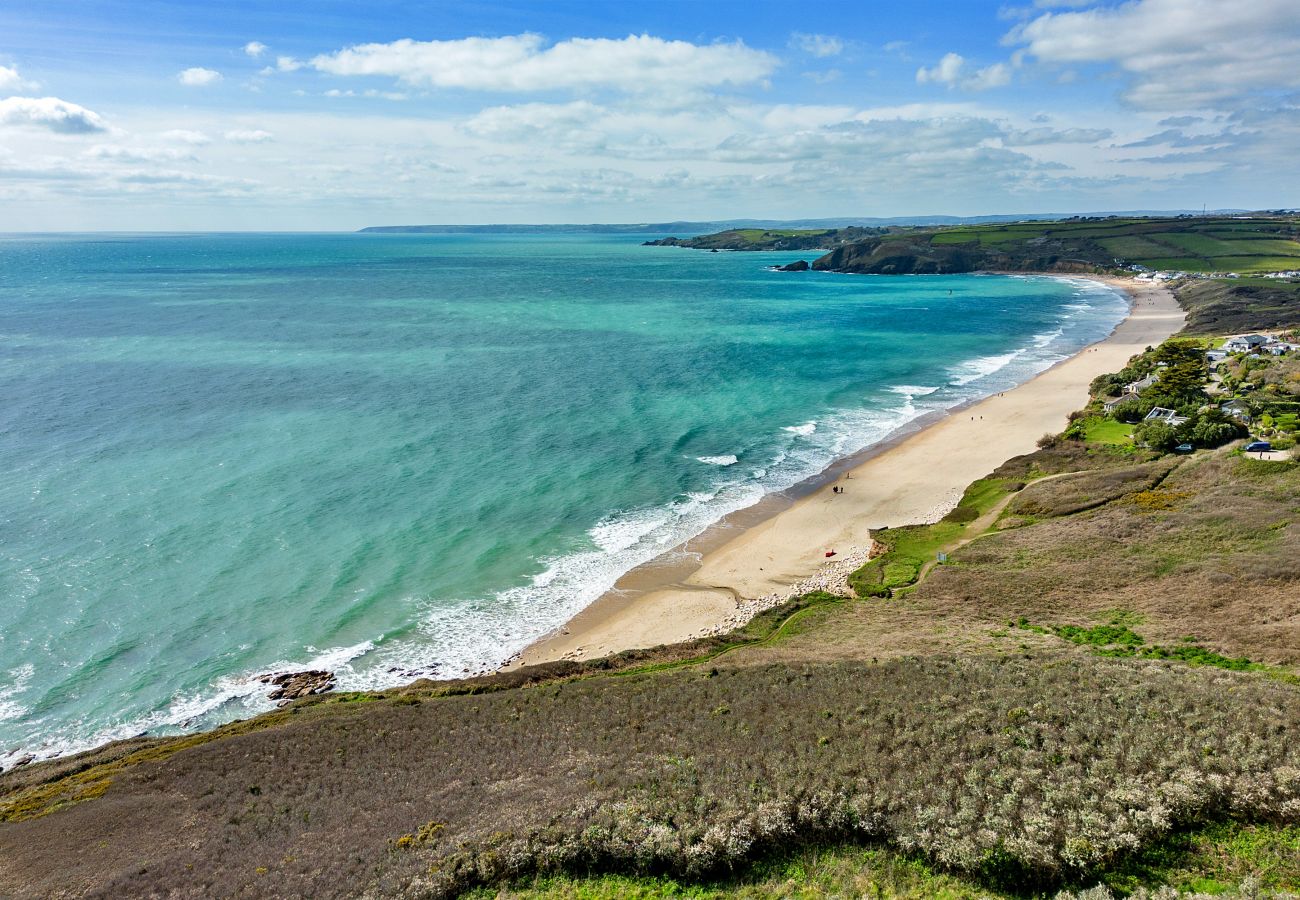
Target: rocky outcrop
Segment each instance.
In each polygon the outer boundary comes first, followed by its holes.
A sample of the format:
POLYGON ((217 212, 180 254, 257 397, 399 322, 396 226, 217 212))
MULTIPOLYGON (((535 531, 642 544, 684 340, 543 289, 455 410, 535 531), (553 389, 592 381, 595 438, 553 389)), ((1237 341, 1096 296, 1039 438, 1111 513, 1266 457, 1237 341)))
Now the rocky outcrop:
POLYGON ((799 260, 784 266, 775 267, 776 271, 787 272, 801 272, 808 271, 812 268, 806 260, 799 260))
POLYGON ((328 692, 336 686, 334 673, 322 670, 307 670, 298 672, 270 673, 259 676, 257 680, 262 683, 275 687, 268 695, 269 699, 279 701, 282 706, 300 698, 328 692))

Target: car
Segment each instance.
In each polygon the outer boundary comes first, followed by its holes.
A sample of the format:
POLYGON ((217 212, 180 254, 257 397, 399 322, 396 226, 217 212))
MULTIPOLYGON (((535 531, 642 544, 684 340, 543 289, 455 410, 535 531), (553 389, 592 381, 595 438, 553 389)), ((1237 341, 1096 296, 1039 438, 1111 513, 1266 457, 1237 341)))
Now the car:
POLYGON ((1245 446, 1244 451, 1247 452, 1267 452, 1271 451, 1271 443, 1267 441, 1253 441, 1245 446))
POLYGON ((1194 446, 1190 443, 1182 443, 1174 448, 1174 452, 1183 454, 1192 453, 1194 450, 1194 446))

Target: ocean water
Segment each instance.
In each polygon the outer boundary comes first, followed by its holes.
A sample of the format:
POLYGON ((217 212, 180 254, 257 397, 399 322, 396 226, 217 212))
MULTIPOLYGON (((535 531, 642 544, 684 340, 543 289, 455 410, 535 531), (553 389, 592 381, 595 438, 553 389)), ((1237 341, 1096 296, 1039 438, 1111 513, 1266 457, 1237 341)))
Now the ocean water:
POLYGON ((0 236, 0 765, 27 751, 45 757, 125 736, 199 728, 270 707, 253 674, 289 667, 330 667, 344 689, 386 685, 423 675, 450 677, 496 665, 600 595, 622 574, 769 492, 786 489, 919 416, 1012 386, 1110 331, 1125 313, 1123 297, 1089 282, 1002 276, 872 277, 767 270, 816 253, 710 253, 640 246, 641 236, 259 235, 0 236))

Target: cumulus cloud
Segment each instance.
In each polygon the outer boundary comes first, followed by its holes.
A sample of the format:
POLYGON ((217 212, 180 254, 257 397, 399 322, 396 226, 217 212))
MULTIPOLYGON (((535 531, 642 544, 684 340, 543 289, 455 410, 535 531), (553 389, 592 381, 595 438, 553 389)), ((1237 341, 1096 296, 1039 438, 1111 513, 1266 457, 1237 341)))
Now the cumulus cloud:
POLYGON ((968 67, 966 61, 961 55, 949 52, 932 68, 921 67, 917 70, 916 81, 920 84, 932 83, 945 85, 950 88, 959 87, 968 90, 985 90, 1010 84, 1011 78, 1011 67, 1004 63, 998 63, 972 71, 968 67))
POLYGON ((271 132, 263 130, 232 130, 225 132, 224 136, 227 141, 240 144, 248 144, 265 143, 274 140, 274 136, 271 132))
POLYGON ((207 86, 222 81, 222 75, 217 71, 200 67, 190 67, 178 73, 177 78, 182 85, 193 87, 207 86))
POLYGON ((613 88, 631 92, 648 92, 664 88, 692 88, 748 84, 763 80, 779 63, 772 54, 749 48, 741 41, 700 45, 682 41, 668 41, 647 35, 631 35, 622 39, 574 38, 549 45, 540 34, 525 34, 495 38, 470 38, 442 41, 397 40, 393 42, 364 44, 316 57, 310 63, 320 71, 342 76, 390 76, 412 85, 485 91, 541 91, 563 89, 613 88))
POLYGON ((840 38, 828 35, 795 32, 790 38, 790 46, 810 55, 821 58, 839 55, 845 48, 845 42, 840 38))
POLYGON ((11 97, 0 101, 0 125, 40 127, 61 134, 85 134, 105 131, 107 126, 98 114, 82 106, 54 97, 33 98, 29 97, 11 97))
POLYGON ((269 49, 267 45, 258 41, 250 41, 243 48, 245 54, 253 58, 257 58, 263 55, 269 49))
POLYGON ((38 83, 22 78, 15 67, 0 66, 0 92, 11 92, 35 90, 39 87, 38 83))
POLYGON ((1052 64, 1113 63, 1132 77, 1125 96, 1132 104, 1153 109, 1189 109, 1222 104, 1234 105, 1251 96, 1300 89, 1300 5, 1293 0, 1252 0, 1248 3, 1224 3, 1219 0, 1131 0, 1120 5, 1042 14, 1013 28, 1004 40, 1043 62, 1052 64))

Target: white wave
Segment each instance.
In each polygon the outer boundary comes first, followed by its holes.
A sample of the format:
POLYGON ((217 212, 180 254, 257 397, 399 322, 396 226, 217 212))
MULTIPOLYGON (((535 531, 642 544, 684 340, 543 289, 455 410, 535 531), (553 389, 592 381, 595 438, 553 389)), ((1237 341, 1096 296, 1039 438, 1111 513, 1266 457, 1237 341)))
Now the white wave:
POLYGON ((927 386, 905 385, 895 385, 888 388, 889 391, 898 394, 913 397, 927 396, 941 389, 939 387, 927 386))
POLYGON ((23 664, 9 671, 8 675, 12 682, 9 686, 0 685, 0 721, 15 719, 25 714, 29 711, 16 700, 17 696, 25 692, 34 673, 34 667, 30 664, 23 664))
POLYGON ((700 462, 712 465, 724 467, 734 465, 739 461, 737 456, 729 454, 728 455, 708 456, 700 456, 695 458, 700 462))
MULTIPOLYGON (((587 531, 588 535, 599 549, 608 553, 616 553, 634 545, 645 536, 664 524, 670 514, 667 510, 650 510, 643 513, 626 514, 616 513, 603 519, 587 531)), ((553 576, 545 571, 534 579, 535 586, 545 587, 553 576)))
POLYGON ((1021 348, 1007 353, 982 357, 967 361, 951 368, 949 372, 953 377, 952 384, 962 386, 996 373, 1007 367, 1024 352, 1025 348, 1021 348))
POLYGON ((1033 336, 1032 341, 1035 347, 1041 349, 1047 347, 1063 335, 1064 331, 1063 325, 1049 332, 1046 332, 1033 336))
POLYGON ((818 423, 815 421, 810 421, 801 425, 793 426, 786 426, 782 428, 783 431, 802 436, 810 436, 816 432, 818 423))
POLYGON ((259 675, 274 672, 320 669, 334 672, 339 688, 350 689, 361 680, 351 665, 375 647, 373 642, 365 641, 355 645, 324 650, 308 647, 307 652, 314 655, 305 662, 281 660, 260 666, 254 671, 220 677, 210 687, 192 693, 175 695, 166 707, 143 716, 96 730, 79 734, 85 722, 71 722, 41 745, 21 748, 19 754, 30 753, 40 760, 77 753, 110 742, 151 732, 164 733, 187 729, 212 726, 235 717, 229 713, 237 709, 236 715, 253 715, 273 709, 276 704, 267 697, 271 687, 257 680, 259 675))

